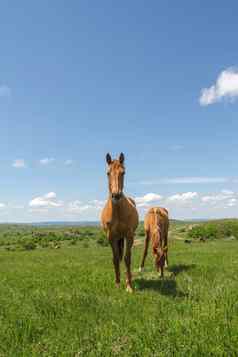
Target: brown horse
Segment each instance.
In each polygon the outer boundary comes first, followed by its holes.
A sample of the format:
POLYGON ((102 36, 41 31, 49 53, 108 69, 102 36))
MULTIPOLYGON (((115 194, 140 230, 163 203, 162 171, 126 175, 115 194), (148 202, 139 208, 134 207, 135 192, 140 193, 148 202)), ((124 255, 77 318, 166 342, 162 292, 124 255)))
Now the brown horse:
POLYGON ((131 250, 134 239, 134 233, 137 227, 139 221, 135 203, 131 198, 127 197, 123 194, 124 178, 125 171, 124 162, 124 156, 122 152, 117 160, 112 160, 110 154, 105 155, 108 166, 108 172, 107 170, 109 189, 109 196, 101 215, 101 223, 103 228, 106 233, 112 249, 113 255, 113 262, 115 271, 116 285, 118 288, 120 284, 120 262, 123 258, 124 244, 124 238, 126 241, 126 248, 124 260, 126 267, 126 285, 127 291, 132 292, 131 271, 131 250))
POLYGON ((143 256, 140 268, 140 271, 142 271, 144 267, 145 261, 148 251, 148 247, 150 239, 152 242, 152 251, 155 258, 155 264, 157 271, 161 270, 161 276, 163 278, 164 266, 168 266, 168 235, 169 223, 168 212, 165 208, 155 207, 150 209, 145 216, 144 225, 146 236, 143 256))

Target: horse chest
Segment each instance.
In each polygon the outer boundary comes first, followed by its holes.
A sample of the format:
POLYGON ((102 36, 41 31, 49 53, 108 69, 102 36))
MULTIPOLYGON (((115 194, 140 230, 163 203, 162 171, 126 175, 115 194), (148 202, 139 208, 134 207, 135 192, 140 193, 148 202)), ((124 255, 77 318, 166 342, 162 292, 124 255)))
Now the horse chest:
POLYGON ((105 230, 114 236, 127 236, 128 232, 135 229, 137 225, 136 220, 133 214, 135 210, 134 205, 132 208, 127 199, 123 199, 118 206, 113 206, 110 200, 104 208, 102 219, 105 230))
POLYGON ((127 232, 128 230, 128 224, 127 224, 123 222, 120 222, 116 221, 118 222, 111 221, 108 225, 109 230, 113 233, 119 233, 123 234, 127 232))

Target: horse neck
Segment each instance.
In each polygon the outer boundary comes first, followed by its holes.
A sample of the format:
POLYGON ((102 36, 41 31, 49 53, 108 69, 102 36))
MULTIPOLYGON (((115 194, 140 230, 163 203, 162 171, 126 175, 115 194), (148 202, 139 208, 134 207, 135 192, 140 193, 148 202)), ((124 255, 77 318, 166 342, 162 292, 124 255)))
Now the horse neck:
POLYGON ((112 218, 115 220, 119 220, 120 214, 120 213, 122 209, 123 204, 126 198, 123 193, 121 198, 118 203, 113 203, 112 199, 113 198, 109 197, 110 206, 112 213, 112 218))
POLYGON ((153 248, 157 250, 157 249, 162 247, 162 242, 161 229, 160 225, 159 216, 158 214, 154 213, 152 223, 152 240, 153 248))
POLYGON ((152 243, 154 248, 160 248, 162 246, 161 237, 160 227, 158 226, 154 228, 152 232, 152 243))

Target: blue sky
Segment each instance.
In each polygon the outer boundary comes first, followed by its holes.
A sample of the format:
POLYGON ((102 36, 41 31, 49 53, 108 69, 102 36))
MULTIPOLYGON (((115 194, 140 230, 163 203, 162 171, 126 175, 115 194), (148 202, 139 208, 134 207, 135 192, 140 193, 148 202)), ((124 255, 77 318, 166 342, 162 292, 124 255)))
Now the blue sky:
POLYGON ((123 151, 126 157, 126 183, 125 192, 136 198, 141 216, 150 205, 162 205, 168 207, 172 216, 177 218, 238 217, 238 164, 237 160, 238 104, 238 52, 237 41, 238 25, 237 21, 238 5, 235 0, 228 3, 182 1, 178 3, 170 1, 123 1, 119 2, 103 1, 45 1, 37 2, 23 1, 0 4, 1 55, 0 60, 0 161, 1 165, 0 190, 0 221, 78 220, 97 219, 102 205, 107 196, 107 185, 105 171, 105 154, 109 151, 114 157, 123 151))

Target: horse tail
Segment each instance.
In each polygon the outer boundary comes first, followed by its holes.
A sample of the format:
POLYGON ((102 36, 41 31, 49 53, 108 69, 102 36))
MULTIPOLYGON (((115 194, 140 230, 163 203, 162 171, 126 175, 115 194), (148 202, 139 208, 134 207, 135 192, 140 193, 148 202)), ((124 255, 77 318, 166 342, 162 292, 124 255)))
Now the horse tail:
POLYGON ((157 209, 153 210, 152 233, 152 246, 154 257, 155 255, 157 269, 158 268, 162 265, 164 265, 164 261, 163 238, 163 230, 162 226, 163 224, 163 220, 160 221, 160 217, 157 209))
POLYGON ((124 252, 124 239, 122 238, 123 239, 119 239, 118 242, 119 256, 120 261, 122 260, 124 252))

